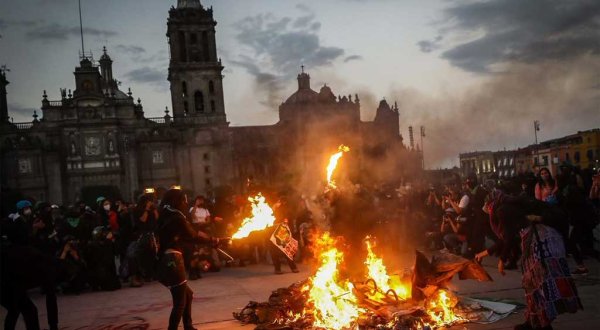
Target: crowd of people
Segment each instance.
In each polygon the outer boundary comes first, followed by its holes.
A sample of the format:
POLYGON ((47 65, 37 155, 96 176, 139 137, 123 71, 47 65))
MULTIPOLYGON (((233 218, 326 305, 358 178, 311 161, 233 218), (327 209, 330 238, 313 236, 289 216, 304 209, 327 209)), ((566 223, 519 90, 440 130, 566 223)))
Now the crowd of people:
MULTIPOLYGON (((548 168, 542 168, 537 173, 504 181, 490 180, 480 183, 474 174, 462 179, 453 176, 437 182, 374 187, 349 183, 310 197, 294 190, 276 191, 268 188, 248 185, 244 194, 228 194, 214 198, 197 196, 187 204, 170 209, 192 232, 201 235, 171 249, 164 234, 165 195, 158 196, 153 190, 142 194, 135 203, 99 196, 92 206, 79 201, 72 205, 64 206, 27 199, 19 201, 12 212, 1 220, 2 252, 2 305, 9 309, 4 329, 14 329, 19 313, 23 313, 27 325, 37 323, 37 310, 27 295, 27 289, 40 286, 46 296, 50 329, 57 329, 56 294, 76 294, 96 290, 116 290, 125 285, 139 287, 160 277, 161 256, 169 251, 180 251, 182 272, 177 273, 177 280, 198 280, 205 271, 219 271, 221 267, 244 266, 250 263, 273 263, 275 274, 282 274, 281 263, 285 260, 293 273, 298 271, 296 263, 311 257, 311 245, 319 231, 327 230, 344 237, 350 249, 361 248, 366 235, 376 236, 381 244, 394 252, 420 248, 445 251, 478 260, 492 254, 499 257, 499 270, 532 267, 531 255, 521 235, 523 230, 536 221, 552 230, 536 230, 537 236, 552 237, 556 233, 578 267, 564 272, 582 276, 588 273, 584 260, 587 255, 598 259, 593 232, 599 221, 600 174, 587 175, 566 164, 555 179, 548 168), (252 233, 248 238, 217 248, 212 237, 230 237, 251 212, 247 197, 261 190, 274 210, 277 223, 286 224, 299 242, 299 251, 292 261, 268 241, 274 230, 252 233), (31 276, 33 268, 46 270, 32 274, 45 274, 31 276)), ((186 320, 190 288, 174 290, 168 285, 175 301, 183 302, 173 317, 186 320)), ((360 269, 361 257, 357 252, 348 255, 349 269, 360 269)), ((546 326, 551 317, 531 316, 532 324, 546 326)))

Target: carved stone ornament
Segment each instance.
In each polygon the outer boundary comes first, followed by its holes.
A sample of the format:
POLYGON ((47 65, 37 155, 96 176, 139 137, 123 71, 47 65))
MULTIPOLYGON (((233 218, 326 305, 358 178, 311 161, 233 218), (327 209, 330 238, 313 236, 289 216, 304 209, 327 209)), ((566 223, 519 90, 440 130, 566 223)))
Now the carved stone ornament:
POLYGON ((97 156, 101 154, 101 142, 99 137, 86 137, 85 142, 85 155, 88 156, 97 156))

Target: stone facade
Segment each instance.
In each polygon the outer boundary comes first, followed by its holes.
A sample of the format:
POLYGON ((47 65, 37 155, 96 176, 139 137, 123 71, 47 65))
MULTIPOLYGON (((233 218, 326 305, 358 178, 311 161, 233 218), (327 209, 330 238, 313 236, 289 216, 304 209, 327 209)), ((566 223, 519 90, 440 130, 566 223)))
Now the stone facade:
POLYGON ((112 71, 112 60, 106 50, 97 63, 85 55, 75 70, 75 90, 61 90, 61 100, 50 101, 44 90, 41 109, 42 117, 39 121, 36 114, 32 123, 9 123, 6 96, 7 81, 4 71, 1 78, 2 116, 0 139, 2 156, 2 190, 16 190, 27 196, 56 203, 69 203, 79 199, 90 201, 100 194, 132 200, 146 187, 168 187, 178 184, 195 193, 208 193, 218 186, 230 184, 232 171, 231 136, 225 114, 222 87, 222 67, 216 56, 212 10, 203 8, 197 1, 178 1, 178 6, 169 11, 167 36, 170 44, 171 56, 168 78, 171 84, 173 116, 167 111, 164 117, 146 118, 140 98, 135 100, 130 90, 127 94, 120 90, 112 71), (186 93, 180 89, 186 85, 190 91, 186 93), (190 103, 190 110, 186 111, 183 106, 190 103))
POLYGON ((0 76, 0 111, 1 178, 3 193, 10 191, 37 199, 67 204, 82 199, 89 202, 102 195, 132 200, 146 187, 168 188, 172 185, 180 185, 191 192, 209 194, 217 187, 226 186, 241 187, 249 176, 270 185, 310 185, 321 178, 328 158, 340 144, 349 145, 354 151, 347 156, 347 176, 354 181, 366 180, 379 183, 399 180, 420 170, 419 153, 405 149, 399 131, 398 107, 381 101, 374 122, 361 122, 359 96, 335 96, 329 86, 323 86, 318 93, 310 88, 310 76, 304 72, 298 74, 298 90, 279 106, 279 123, 270 126, 230 127, 225 115, 222 77, 223 67, 216 51, 215 25, 212 8, 206 9, 196 0, 180 0, 169 12, 167 34, 171 55, 168 78, 172 97, 172 117, 166 109, 164 117, 146 118, 140 98, 135 100, 131 92, 122 92, 113 76, 112 61, 106 49, 97 63, 84 55, 75 71, 75 87, 73 91, 62 89, 59 100, 49 100, 45 90, 42 97, 41 120, 35 112, 32 123, 14 123, 9 122, 6 94, 7 79, 4 70, 0 76))

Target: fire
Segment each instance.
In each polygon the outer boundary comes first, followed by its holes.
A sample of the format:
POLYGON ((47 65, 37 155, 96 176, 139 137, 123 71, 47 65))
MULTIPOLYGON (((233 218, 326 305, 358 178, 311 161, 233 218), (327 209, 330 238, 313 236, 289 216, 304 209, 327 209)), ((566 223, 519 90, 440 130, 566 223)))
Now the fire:
POLYGON ((457 303, 456 297, 447 291, 440 288, 433 297, 430 297, 425 307, 430 318, 434 323, 434 327, 448 326, 456 323, 460 323, 468 321, 456 315, 452 310, 457 303))
POLYGON ((232 235, 232 239, 238 239, 247 237, 251 232, 263 230, 269 227, 273 226, 275 219, 272 208, 267 204, 264 196, 260 193, 254 197, 249 197, 248 200, 251 204, 252 210, 252 216, 243 220, 241 225, 237 232, 232 235))
POLYGON ((327 167, 327 177, 328 185, 329 187, 334 189, 336 188, 335 181, 331 179, 334 171, 337 166, 338 160, 342 157, 344 152, 346 152, 350 151, 350 148, 342 144, 338 147, 338 152, 334 154, 330 157, 329 163, 327 167))
POLYGON ((356 297, 353 292, 353 285, 348 281, 343 281, 338 278, 338 265, 343 261, 343 253, 335 247, 335 240, 327 232, 317 241, 317 245, 322 251, 318 258, 320 262, 320 266, 314 276, 310 278, 309 284, 310 288, 308 302, 308 313, 312 314, 314 318, 313 327, 338 330, 350 327, 362 311, 358 306, 356 297))
POLYGON ((387 293, 390 289, 394 291, 399 299, 405 300, 411 298, 411 287, 410 283, 402 283, 400 276, 389 276, 382 259, 380 258, 373 252, 372 247, 371 239, 368 235, 365 241, 368 254, 365 263, 368 273, 368 277, 372 279, 383 294, 387 293))

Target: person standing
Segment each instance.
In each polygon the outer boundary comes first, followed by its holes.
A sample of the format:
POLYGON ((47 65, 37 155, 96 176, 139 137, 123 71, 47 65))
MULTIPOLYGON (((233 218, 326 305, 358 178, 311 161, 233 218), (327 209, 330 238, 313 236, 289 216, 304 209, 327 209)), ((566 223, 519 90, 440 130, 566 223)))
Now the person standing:
POLYGON ((525 323, 515 326, 514 330, 545 329, 552 329, 551 322, 560 314, 568 312, 574 313, 583 308, 567 263, 564 239, 566 231, 562 217, 556 214, 547 205, 537 206, 534 201, 532 203, 505 195, 499 190, 494 190, 489 196, 485 209, 489 214, 490 224, 498 239, 494 246, 477 254, 475 258, 479 263, 485 257, 491 254, 499 255, 498 270, 501 275, 505 275, 504 266, 516 244, 521 244, 522 256, 522 284, 526 297, 525 323))
POLYGON ((556 181, 552 176, 548 168, 541 168, 539 172, 539 179, 535 186, 535 199, 546 202, 552 204, 557 204, 558 202, 557 195, 559 187, 556 181))
POLYGON ((194 201, 194 205, 190 208, 189 212, 191 217, 191 221, 193 225, 197 230, 201 230, 206 232, 209 231, 210 219, 211 214, 205 205, 206 201, 204 196, 197 196, 194 201))
POLYGON ((155 205, 151 195, 143 194, 139 199, 136 207, 133 212, 133 242, 129 245, 133 245, 130 249, 132 260, 131 266, 132 272, 132 278, 129 284, 133 287, 140 287, 144 279, 150 280, 154 275, 156 260, 157 247, 155 233, 157 226, 157 221, 159 217, 159 213, 155 205))
POLYGON ((37 308, 29 296, 29 289, 41 286, 46 296, 46 307, 49 330, 58 330, 58 310, 57 299, 55 291, 57 275, 57 265, 53 258, 35 248, 31 245, 30 236, 32 229, 32 203, 24 199, 16 204, 17 212, 0 225, 0 304, 8 310, 4 322, 4 330, 14 330, 19 316, 22 315, 27 330, 40 330, 37 308))
POLYGON ((222 242, 228 242, 229 239, 213 238, 202 232, 196 231, 187 220, 185 214, 188 210, 188 203, 186 194, 179 189, 170 189, 165 194, 161 202, 157 233, 160 247, 159 252, 158 278, 160 283, 167 287, 170 291, 173 303, 169 319, 168 330, 176 330, 182 319, 185 330, 194 330, 191 309, 193 292, 187 284, 186 273, 183 257, 183 244, 188 243, 205 243, 216 245, 222 242))

